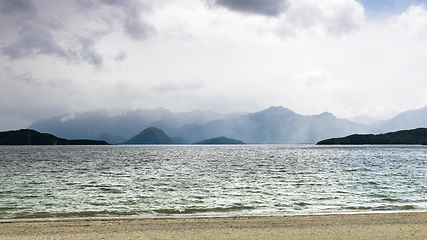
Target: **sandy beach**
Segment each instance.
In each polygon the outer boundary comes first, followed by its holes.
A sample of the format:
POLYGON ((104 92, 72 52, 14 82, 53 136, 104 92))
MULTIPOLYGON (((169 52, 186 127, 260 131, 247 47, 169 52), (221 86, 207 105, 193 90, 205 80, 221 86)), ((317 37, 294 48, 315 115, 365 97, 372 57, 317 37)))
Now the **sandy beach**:
POLYGON ((427 212, 420 213, 396 213, 331 215, 307 216, 261 217, 213 218, 155 219, 101 220, 40 221, 0 222, 0 239, 140 239, 278 239, 427 239, 427 212))

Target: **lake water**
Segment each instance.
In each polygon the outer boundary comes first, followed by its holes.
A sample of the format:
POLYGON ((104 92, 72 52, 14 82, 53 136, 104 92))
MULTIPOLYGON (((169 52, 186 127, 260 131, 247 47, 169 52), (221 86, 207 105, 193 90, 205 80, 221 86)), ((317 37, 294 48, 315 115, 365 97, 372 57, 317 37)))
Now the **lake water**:
POLYGON ((203 146, 185 145, 179 146, 164 145, 160 146, 0 146, 0 217, 2 221, 14 219, 125 218, 256 216, 370 212, 379 211, 427 211, 427 146, 324 146, 302 145, 243 145, 203 146))

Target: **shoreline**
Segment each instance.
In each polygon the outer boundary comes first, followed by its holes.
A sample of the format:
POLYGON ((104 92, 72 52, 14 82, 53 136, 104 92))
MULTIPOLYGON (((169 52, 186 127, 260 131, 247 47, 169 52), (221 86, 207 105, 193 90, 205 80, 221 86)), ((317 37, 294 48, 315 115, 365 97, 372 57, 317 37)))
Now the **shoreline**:
POLYGON ((286 238, 291 239, 427 239, 427 212, 402 212, 394 213, 387 212, 383 213, 347 214, 276 216, 220 217, 184 218, 163 218, 84 220, 30 221, 0 222, 0 239, 7 239, 282 239, 286 238))
POLYGON ((411 213, 426 213, 427 215, 427 210, 388 210, 386 211, 380 211, 340 212, 318 213, 287 214, 279 215, 281 214, 273 215, 227 215, 223 216, 209 215, 180 215, 178 214, 161 216, 143 217, 139 217, 135 216, 127 217, 126 216, 122 217, 53 217, 31 218, 12 218, 0 219, 0 223, 31 222, 51 222, 84 221, 109 221, 132 220, 156 220, 179 219, 213 219, 220 218, 218 219, 226 218, 248 218, 281 217, 305 217, 316 216, 353 215, 388 214, 411 213))

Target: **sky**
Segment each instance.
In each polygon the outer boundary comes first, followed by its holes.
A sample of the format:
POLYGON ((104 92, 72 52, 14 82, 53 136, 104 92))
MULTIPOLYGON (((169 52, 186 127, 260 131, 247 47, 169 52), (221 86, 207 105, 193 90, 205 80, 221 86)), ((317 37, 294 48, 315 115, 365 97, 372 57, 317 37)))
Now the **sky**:
POLYGON ((155 0, 0 0, 0 131, 25 128, 35 121, 59 115, 104 109, 153 109, 161 107, 177 113, 199 109, 227 113, 236 111, 255 112, 274 106, 283 106, 303 115, 313 115, 328 111, 340 118, 368 115, 380 119, 388 119, 403 111, 427 106, 427 0, 155 0))

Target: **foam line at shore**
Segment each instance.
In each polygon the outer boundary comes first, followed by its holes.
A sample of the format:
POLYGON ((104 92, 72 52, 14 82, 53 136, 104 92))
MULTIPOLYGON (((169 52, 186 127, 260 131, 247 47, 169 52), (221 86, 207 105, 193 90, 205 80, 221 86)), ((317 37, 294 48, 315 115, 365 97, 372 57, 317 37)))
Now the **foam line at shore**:
POLYGON ((180 214, 159 216, 160 215, 148 215, 136 217, 134 216, 112 217, 59 217, 37 218, 20 218, 0 219, 0 223, 17 222, 41 222, 45 221, 49 222, 60 221, 106 221, 110 220, 114 221, 119 220, 133 220, 156 219, 193 219, 216 218, 238 218, 265 217, 288 217, 301 216, 299 217, 308 216, 315 216, 338 215, 348 215, 381 214, 406 213, 427 213, 425 210, 401 211, 395 210, 397 211, 374 211, 366 212, 368 211, 358 212, 333 212, 329 213, 293 214, 283 214, 261 215, 195 215, 184 215, 180 214))
POLYGON ((0 223, 0 239, 110 239, 282 239, 286 238, 291 239, 427 239, 427 212, 402 212, 400 213, 378 214, 344 214, 266 217, 187 218, 141 219, 101 220, 46 221, 16 222, 0 223))

